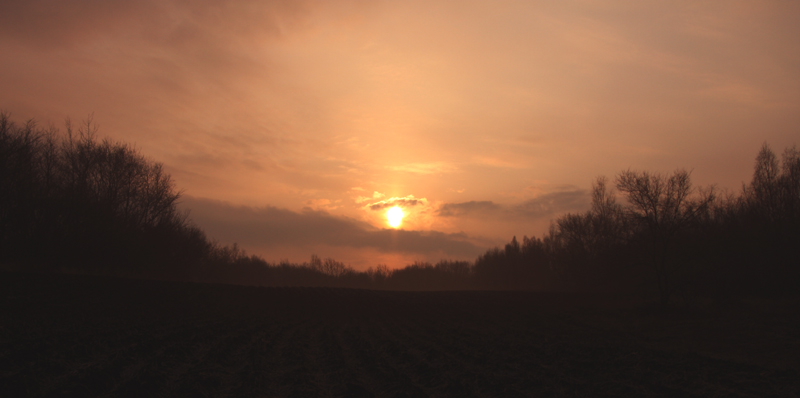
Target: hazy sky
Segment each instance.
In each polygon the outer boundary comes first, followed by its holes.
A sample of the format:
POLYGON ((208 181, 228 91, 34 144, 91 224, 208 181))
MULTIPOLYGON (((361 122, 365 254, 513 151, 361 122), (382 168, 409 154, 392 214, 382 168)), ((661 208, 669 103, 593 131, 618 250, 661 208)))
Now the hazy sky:
POLYGON ((754 157, 764 141, 780 152, 800 139, 800 1, 616 1, 216 1, 0 0, 0 108, 19 122, 33 117, 41 124, 61 125, 66 116, 78 121, 93 113, 102 135, 132 143, 151 159, 165 164, 195 222, 221 243, 235 242, 270 261, 306 261, 312 253, 363 268, 381 263, 399 267, 414 260, 469 259, 515 236, 541 236, 556 215, 587 209, 590 184, 598 174, 612 177, 624 168, 666 172, 682 167, 692 170, 695 185, 714 184, 736 193, 751 174, 754 157), (396 204, 407 214, 399 231, 388 227, 385 212, 396 204))

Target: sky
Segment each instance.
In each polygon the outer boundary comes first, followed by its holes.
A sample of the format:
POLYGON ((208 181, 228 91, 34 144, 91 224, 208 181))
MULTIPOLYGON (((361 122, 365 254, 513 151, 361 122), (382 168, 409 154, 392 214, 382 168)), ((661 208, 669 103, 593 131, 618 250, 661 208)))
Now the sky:
POLYGON ((143 0, 134 2, 98 0, 0 0, 0 108, 18 122, 33 119, 40 125, 62 126, 66 117, 78 122, 91 116, 101 136, 130 143, 169 172, 194 223, 220 244, 233 243, 270 261, 307 261, 312 254, 337 259, 360 270, 383 263, 394 269, 416 261, 469 260, 515 236, 541 236, 559 214, 588 210, 590 185, 601 174, 611 178, 626 169, 667 173, 681 167, 692 171, 694 186, 716 185, 719 190, 737 193, 751 177, 755 155, 765 142, 779 153, 800 139, 800 2, 792 1, 424 1, 262 1, 143 0), (406 214, 398 228, 388 225, 386 212, 397 205, 406 214))

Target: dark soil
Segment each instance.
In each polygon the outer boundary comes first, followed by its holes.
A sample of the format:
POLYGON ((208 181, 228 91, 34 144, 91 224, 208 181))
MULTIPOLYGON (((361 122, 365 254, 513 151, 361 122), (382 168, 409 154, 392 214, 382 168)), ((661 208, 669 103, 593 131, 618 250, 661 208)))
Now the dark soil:
POLYGON ((609 297, 519 292, 392 292, 315 288, 266 288, 149 281, 83 276, 2 273, 0 277, 0 397, 37 396, 236 396, 253 397, 350 396, 354 397, 479 396, 663 396, 732 397, 800 396, 800 303, 796 300, 740 300, 723 303, 706 301, 665 309, 609 297))

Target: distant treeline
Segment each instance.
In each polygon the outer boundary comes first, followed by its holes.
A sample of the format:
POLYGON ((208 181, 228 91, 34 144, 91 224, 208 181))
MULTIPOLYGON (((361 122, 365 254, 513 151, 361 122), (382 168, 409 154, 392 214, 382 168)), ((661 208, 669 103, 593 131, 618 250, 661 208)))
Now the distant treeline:
POLYGON ((98 139, 91 120, 74 130, 68 122, 65 132, 40 128, 31 122, 18 126, 5 114, 0 114, 0 264, 7 268, 45 272, 85 272, 140 277, 273 286, 326 286, 406 290, 505 289, 630 292, 651 293, 665 303, 676 295, 717 294, 798 294, 800 283, 800 152, 794 148, 785 150, 781 162, 765 143, 756 158, 753 180, 738 194, 721 194, 711 187, 697 188, 692 185, 689 172, 680 169, 668 175, 632 170, 620 172, 612 182, 601 176, 593 186, 591 209, 584 213, 565 215, 553 221, 549 232, 541 238, 514 239, 503 248, 491 249, 474 262, 442 261, 437 264, 417 263, 393 271, 382 265, 359 272, 335 260, 312 257, 310 262, 271 264, 236 247, 216 245, 176 207, 180 196, 160 163, 152 163, 127 144, 98 139))
POLYGON ((712 187, 694 188, 688 171, 680 169, 667 175, 627 170, 618 174, 611 187, 606 177, 599 177, 593 185, 591 210, 578 214, 567 214, 553 221, 549 232, 541 238, 524 238, 521 244, 514 239, 502 249, 491 250, 476 260, 473 273, 482 286, 501 288, 520 288, 649 293, 664 304, 676 295, 686 298, 697 295, 795 295, 800 293, 800 151, 793 147, 785 150, 781 162, 765 143, 757 155, 752 181, 738 194, 721 194, 712 187), (621 203, 617 201, 615 191, 623 195, 621 203))

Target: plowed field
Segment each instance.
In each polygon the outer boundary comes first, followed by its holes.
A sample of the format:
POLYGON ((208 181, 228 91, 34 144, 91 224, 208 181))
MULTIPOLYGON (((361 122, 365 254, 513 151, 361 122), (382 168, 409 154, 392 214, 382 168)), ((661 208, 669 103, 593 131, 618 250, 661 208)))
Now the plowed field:
POLYGON ((800 334, 798 301, 738 301, 732 304, 699 303, 691 307, 666 311, 599 297, 517 292, 389 292, 316 288, 265 288, 145 281, 79 276, 43 276, 0 273, 0 396, 188 396, 351 397, 498 396, 699 396, 800 396, 800 334))

